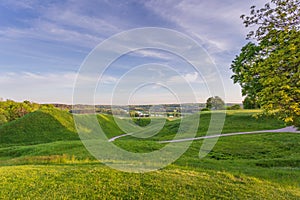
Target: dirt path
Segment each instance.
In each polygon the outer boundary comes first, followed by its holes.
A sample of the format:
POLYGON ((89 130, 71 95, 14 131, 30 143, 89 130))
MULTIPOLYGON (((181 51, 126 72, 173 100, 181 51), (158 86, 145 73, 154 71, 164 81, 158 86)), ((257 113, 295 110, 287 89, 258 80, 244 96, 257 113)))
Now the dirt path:
POLYGON ((237 132, 233 133, 219 134, 207 136, 198 137, 194 138, 188 138, 175 140, 161 141, 158 143, 170 143, 181 142, 194 140, 198 140, 210 138, 223 137, 239 135, 254 134, 262 133, 273 132, 285 132, 296 133, 300 133, 295 127, 291 126, 283 128, 280 129, 270 130, 250 131, 252 132, 237 132))

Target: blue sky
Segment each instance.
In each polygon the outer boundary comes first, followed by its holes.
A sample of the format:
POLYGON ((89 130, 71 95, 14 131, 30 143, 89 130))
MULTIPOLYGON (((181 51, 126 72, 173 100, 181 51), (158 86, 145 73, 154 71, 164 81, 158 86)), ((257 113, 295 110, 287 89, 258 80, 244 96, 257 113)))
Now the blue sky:
MULTIPOLYGON (((79 69, 86 56, 100 43, 115 34, 135 28, 152 27, 158 27, 172 29, 187 35, 200 44, 208 53, 216 65, 224 83, 226 102, 241 102, 242 98, 239 86, 232 83, 231 77, 230 64, 243 45, 247 42, 244 37, 248 31, 243 27, 240 15, 248 12, 251 5, 263 5, 265 1, 253 0, 246 1, 224 0, 199 1, 194 0, 178 1, 161 1, 157 0, 141 1, 99 1, 71 0, 67 1, 57 0, 46 1, 32 0, 0 0, 0 97, 22 101, 26 99, 42 103, 49 102, 72 103, 73 86, 79 69)), ((158 50, 143 50, 123 56, 112 65, 104 76, 100 86, 102 90, 95 94, 97 103, 110 103, 109 97, 115 85, 123 74, 135 66, 154 62, 175 67, 181 77, 190 82, 197 96, 197 101, 204 102, 210 93, 206 91, 201 80, 200 74, 190 69, 181 61, 169 53, 158 50)), ((135 100, 130 103, 160 103, 175 102, 171 94, 161 87, 160 91, 156 86, 143 89, 139 88, 135 100)), ((163 78, 171 80, 176 80, 175 74, 163 78)), ((141 73, 135 76, 143 78, 141 73)))

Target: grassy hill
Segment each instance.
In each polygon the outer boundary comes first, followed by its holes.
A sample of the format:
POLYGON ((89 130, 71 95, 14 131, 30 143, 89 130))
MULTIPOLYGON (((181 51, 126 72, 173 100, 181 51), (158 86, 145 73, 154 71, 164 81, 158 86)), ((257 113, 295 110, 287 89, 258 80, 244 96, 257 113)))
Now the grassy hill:
MULTIPOLYGON (((109 168, 94 159, 84 147, 79 139, 74 126, 72 115, 67 112, 55 109, 44 109, 27 115, 15 121, 0 126, 0 197, 6 199, 18 198, 25 199, 39 199, 44 198, 67 199, 114 199, 118 198, 129 199, 243 199, 300 199, 300 134, 288 133, 265 133, 254 135, 243 135, 221 138, 211 152, 204 158, 200 160, 198 156, 202 141, 194 141, 188 150, 176 161, 164 169, 154 172, 139 174, 120 172, 109 168)), ((285 125, 277 120, 270 118, 254 119, 251 112, 245 111, 229 111, 226 117, 223 133, 281 128, 285 125)), ((165 126, 158 135, 147 139, 137 139, 129 136, 118 139, 113 143, 124 149, 134 152, 147 152, 159 149, 164 145, 156 143, 158 140, 173 139, 181 120, 167 120, 165 126)), ((124 133, 117 126, 111 115, 99 115, 98 119, 108 138, 124 133)), ((200 125, 197 135, 203 135, 207 129, 210 117, 210 112, 201 114, 200 125)))
MULTIPOLYGON (((64 141, 79 140, 78 134, 75 127, 73 117, 69 112, 62 110, 52 108, 50 109, 42 109, 28 114, 23 117, 11 122, 5 124, 0 127, 0 146, 21 145, 26 145, 46 143, 58 141, 64 141)), ((98 115, 97 117, 102 128, 109 138, 118 135, 123 134, 114 121, 112 115, 98 115)))
POLYGON ((0 127, 0 145, 3 146, 17 145, 34 144, 44 143, 65 140, 78 140, 79 138, 74 126, 72 115, 66 111, 62 111, 57 109, 43 109, 28 114, 21 118, 11 122, 5 124, 0 127))

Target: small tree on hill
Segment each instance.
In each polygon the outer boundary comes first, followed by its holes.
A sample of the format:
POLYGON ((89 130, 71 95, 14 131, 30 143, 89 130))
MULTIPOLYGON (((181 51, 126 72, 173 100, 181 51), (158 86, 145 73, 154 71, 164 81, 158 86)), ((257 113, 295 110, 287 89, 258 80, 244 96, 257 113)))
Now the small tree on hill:
POLYGON ((206 108, 213 110, 223 110, 225 108, 225 104, 223 100, 220 97, 216 96, 215 97, 211 97, 207 99, 206 104, 206 108))

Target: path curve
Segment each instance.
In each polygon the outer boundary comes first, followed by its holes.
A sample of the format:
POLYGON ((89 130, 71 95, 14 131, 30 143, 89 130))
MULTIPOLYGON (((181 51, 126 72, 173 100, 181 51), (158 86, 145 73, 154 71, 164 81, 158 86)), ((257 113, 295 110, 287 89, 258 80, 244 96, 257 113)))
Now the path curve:
MULTIPOLYGON (((279 129, 267 130, 254 131, 246 132, 237 132, 233 133, 219 134, 207 136, 198 137, 194 138, 189 138, 174 140, 159 141, 158 143, 169 143, 182 142, 194 140, 198 140, 211 138, 222 137, 238 135, 255 134, 259 133, 276 132, 285 132, 296 133, 300 133, 296 128, 292 126, 290 126, 283 128, 279 129)), ((127 133, 129 134, 125 134, 119 135, 109 139, 109 140, 107 141, 112 142, 119 138, 131 135, 131 133, 127 133)))
POLYGON ((207 136, 198 137, 194 138, 188 138, 175 140, 159 141, 159 143, 172 143, 181 142, 205 139, 212 138, 220 137, 224 137, 238 135, 255 134, 261 133, 274 132, 285 132, 296 133, 300 133, 294 126, 289 126, 284 128, 272 130, 262 130, 258 131, 244 132, 237 132, 233 133, 219 134, 207 136))
POLYGON ((108 141, 111 142, 115 141, 116 139, 130 135, 129 132, 128 134, 124 134, 117 136, 114 137, 109 139, 108 141))

